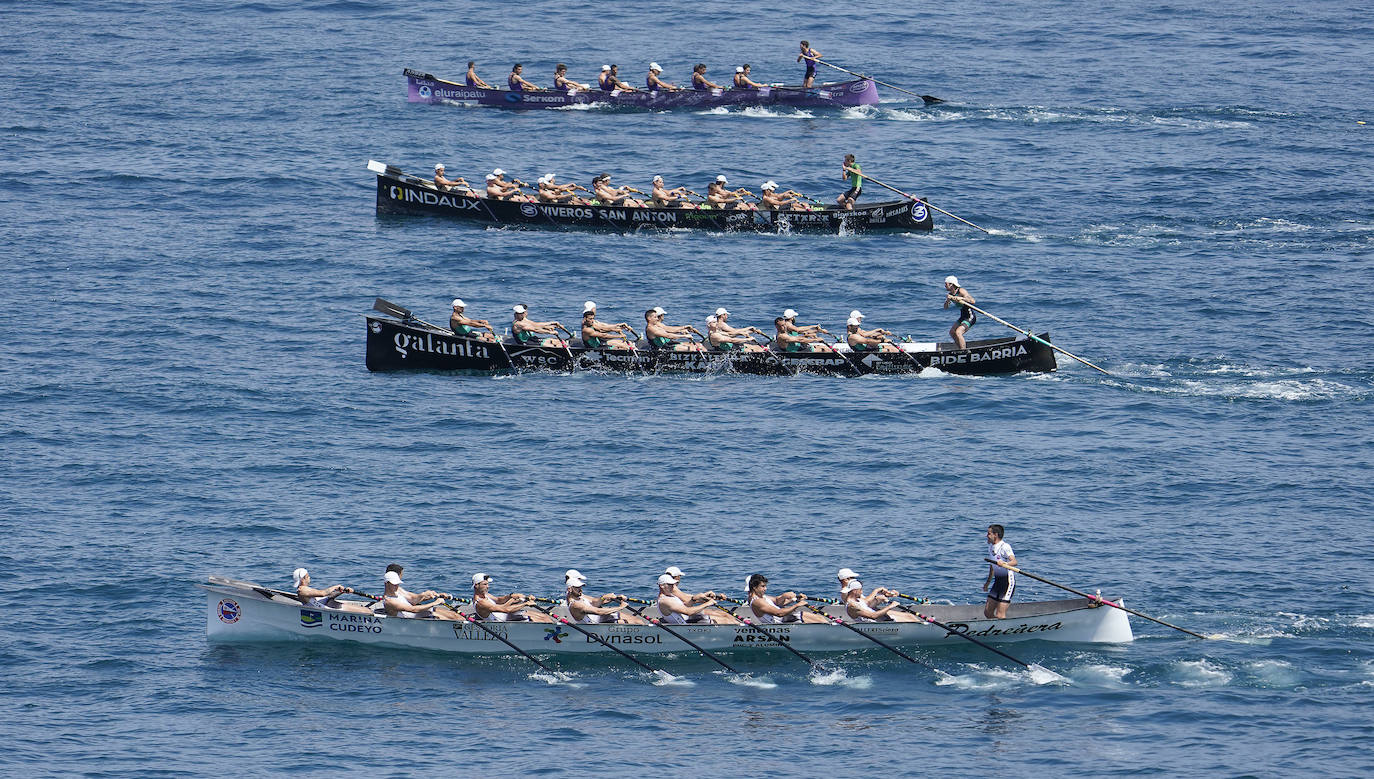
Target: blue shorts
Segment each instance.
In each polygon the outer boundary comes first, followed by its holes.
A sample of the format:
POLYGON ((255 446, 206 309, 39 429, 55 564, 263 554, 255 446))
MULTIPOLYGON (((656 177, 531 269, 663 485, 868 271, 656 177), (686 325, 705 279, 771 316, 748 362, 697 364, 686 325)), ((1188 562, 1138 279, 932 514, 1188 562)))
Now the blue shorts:
POLYGON ((988 593, 988 599, 1005 603, 1011 602, 1015 587, 1014 575, 1010 573, 1004 577, 993 576, 993 581, 988 593))

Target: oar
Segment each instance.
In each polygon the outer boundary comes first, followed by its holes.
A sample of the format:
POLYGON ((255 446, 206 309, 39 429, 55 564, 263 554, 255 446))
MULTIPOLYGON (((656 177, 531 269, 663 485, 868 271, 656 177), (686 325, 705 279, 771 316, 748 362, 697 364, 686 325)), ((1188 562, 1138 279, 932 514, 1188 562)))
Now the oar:
POLYGON ((890 652, 909 662, 924 666, 933 671, 941 670, 923 660, 918 660, 910 655, 885 641, 871 636, 838 617, 833 617, 808 603, 807 608, 826 618, 827 621, 832 622, 843 628, 848 628, 890 652))
POLYGON ((576 366, 574 358, 569 345, 572 336, 571 332, 559 324, 555 326, 564 333, 566 337, 563 341, 563 345, 569 359, 568 373, 573 373, 576 366))
POLYGON ((445 329, 414 316, 412 311, 396 305, 380 298, 375 298, 373 309, 401 319, 404 323, 417 322, 428 327, 438 330, 443 330, 445 329))
MULTIPOLYGON (((644 614, 645 608, 631 609, 634 613, 653 625, 663 630, 684 643, 690 646, 704 656, 720 665, 729 672, 739 674, 737 670, 715 655, 684 636, 668 627, 659 619, 644 614)), ((651 604, 647 601, 628 597, 626 600, 642 604, 646 607, 651 604)))
MULTIPOLYGON (((854 373, 855 376, 862 376, 864 371, 857 367, 854 361, 849 358, 846 353, 841 352, 837 349, 831 350, 837 355, 841 357, 854 373)), ((832 346, 840 343, 839 338, 826 330, 826 334, 831 336, 833 340, 832 346)), ((819 336, 819 331, 817 335, 819 336)))
MULTIPOLYGON (((795 649, 783 641, 746 618, 735 613, 733 609, 729 612, 742 624, 746 625, 807 663, 813 668, 820 670, 824 668, 811 658, 795 649)), ((724 600, 743 606, 742 602, 728 597, 724 600)))
MULTIPOLYGON (((765 335, 762 336, 768 341, 763 345, 763 351, 779 364, 782 369, 790 375, 794 377, 798 375, 798 371, 787 365, 786 361, 771 349, 772 339, 765 335)), ((751 332, 750 337, 758 344, 755 334, 751 332)))
POLYGON ((924 95, 913 92, 879 80, 832 64, 818 58, 814 58, 815 61, 840 71, 865 79, 871 80, 876 83, 904 93, 919 97, 922 99, 925 104, 932 104, 945 102, 941 99, 930 95, 924 95))
POLYGON ((667 672, 648 665, 595 634, 581 627, 577 624, 558 615, 553 614, 551 609, 544 608, 537 605, 531 605, 535 609, 546 614, 556 621, 577 631, 615 652, 648 671, 661 677, 671 679, 675 677, 667 672))
POLYGON ((859 176, 914 201, 921 203, 930 208, 943 214, 991 235, 990 231, 963 218, 935 206, 928 201, 909 194, 876 179, 861 172, 856 172, 859 176))
POLYGON ((1015 566, 1011 566, 985 557, 989 563, 1073 593, 1092 601, 1124 611, 1128 613, 1202 639, 1209 639, 1209 637, 1142 613, 1100 597, 1100 595, 1095 596, 1025 571, 1015 566))
POLYGON ((1098 366, 1063 349, 1051 343, 988 312, 969 303, 956 301, 958 305, 965 306, 1027 336, 1033 340, 1064 354, 1106 375, 1112 375, 1098 366))
POLYGON ((475 625, 492 637, 498 640, 508 646, 519 654, 532 662, 542 669, 550 673, 556 673, 556 671, 548 666, 517 646, 506 638, 489 628, 479 620, 456 609, 453 610, 463 619, 469 623, 475 625))

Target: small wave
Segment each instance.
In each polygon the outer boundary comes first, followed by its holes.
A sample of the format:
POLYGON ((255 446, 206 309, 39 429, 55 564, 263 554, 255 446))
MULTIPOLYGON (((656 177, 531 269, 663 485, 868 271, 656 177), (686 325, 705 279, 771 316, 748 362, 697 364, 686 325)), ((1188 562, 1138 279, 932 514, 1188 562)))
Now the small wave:
POLYGON ((1227 684, 1233 679, 1233 674, 1220 666, 1206 660, 1180 661, 1174 665, 1178 679, 1177 683, 1181 686, 1191 688, 1219 687, 1227 684))
POLYGON ((1123 666, 1114 666, 1102 664, 1090 664, 1074 671, 1072 676, 1085 682, 1100 686, 1119 687, 1126 687, 1125 677, 1133 672, 1131 668, 1123 666))
POLYGON ((1246 664, 1247 669, 1261 686, 1269 687, 1290 688, 1299 685, 1302 680, 1301 674, 1292 663, 1282 660, 1258 660, 1246 664))
POLYGON ((1369 615, 1360 615, 1355 617, 1351 622, 1351 626, 1354 627, 1364 629, 1374 629, 1374 614, 1369 615))
POLYGON ((544 682, 550 685, 565 685, 577 689, 585 688, 587 684, 571 681, 575 678, 573 675, 565 672, 558 671, 550 673, 550 672, 539 671, 529 675, 530 679, 544 682))
POLYGON ((778 685, 765 677, 754 678, 751 674, 729 674, 726 678, 732 684, 759 689, 775 689, 778 685))
POLYGON ((653 679, 652 683, 656 686, 672 686, 679 687, 694 686, 696 682, 681 676, 676 676, 666 671, 658 670, 648 675, 653 679))
POLYGON ((872 678, 867 676, 849 677, 844 669, 836 669, 829 671, 824 671, 814 668, 808 678, 812 684, 820 686, 841 686, 853 689, 870 689, 872 685, 872 678))
POLYGON ((978 691, 1008 689, 1022 684, 1029 676, 1025 674, 1007 669, 986 667, 979 665, 972 665, 968 673, 952 674, 944 671, 936 682, 937 686, 952 686, 958 689, 978 691))

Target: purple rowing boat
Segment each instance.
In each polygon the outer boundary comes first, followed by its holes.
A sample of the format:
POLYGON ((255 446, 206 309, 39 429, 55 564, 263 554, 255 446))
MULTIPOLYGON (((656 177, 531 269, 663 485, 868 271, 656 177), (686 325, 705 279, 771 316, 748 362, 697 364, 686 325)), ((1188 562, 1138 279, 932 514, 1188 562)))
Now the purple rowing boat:
POLYGON ((594 90, 587 91, 550 89, 534 92, 517 92, 509 90, 472 87, 438 78, 430 74, 406 69, 409 102, 434 104, 447 103, 474 103, 480 105, 524 109, 559 108, 577 105, 600 104, 618 107, 658 110, 678 108, 705 108, 731 106, 848 107, 879 103, 876 83, 871 78, 816 85, 810 88, 799 86, 763 86, 757 89, 729 89, 631 92, 594 90))

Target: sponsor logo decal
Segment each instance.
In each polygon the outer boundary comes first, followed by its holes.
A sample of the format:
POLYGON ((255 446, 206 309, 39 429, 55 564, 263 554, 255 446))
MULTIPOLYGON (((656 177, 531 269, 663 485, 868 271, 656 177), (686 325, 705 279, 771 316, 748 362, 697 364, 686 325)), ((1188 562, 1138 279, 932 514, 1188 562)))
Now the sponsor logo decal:
POLYGON ((987 636, 1014 635, 1058 630, 1062 628, 1062 622, 1033 624, 1022 623, 1013 628, 1004 629, 990 626, 980 631, 972 631, 967 623, 952 622, 948 624, 951 629, 963 635, 987 637, 987 636))
POLYGON ((558 628, 545 628, 544 631, 546 634, 543 639, 547 641, 552 641, 557 644, 561 643, 563 638, 565 638, 570 634, 558 628))
MULTIPOLYGON (((452 624, 456 639, 470 641, 496 641, 494 637, 479 627, 466 622, 452 624)), ((506 627, 501 623, 483 623, 492 631, 504 638, 509 638, 506 627)))
MULTIPOLYGON (((612 633, 600 637, 608 644, 662 644, 662 635, 657 633, 651 634, 636 633, 630 634, 612 633)), ((589 636, 585 636, 585 643, 599 643, 589 636)))
POLYGON ((504 98, 506 102, 513 103, 517 103, 521 102, 521 95, 517 93, 512 92, 505 94, 504 98))
MULTIPOLYGON (((376 616, 359 614, 330 612, 328 616, 328 630, 336 632, 379 634, 383 632, 383 622, 381 617, 376 616)), ((302 610, 301 624, 305 624, 306 611, 302 610)), ((311 612, 316 614, 318 618, 318 612, 311 612)))
POLYGON ((923 221, 928 217, 928 212, 924 204, 919 202, 913 202, 910 208, 911 217, 917 221, 923 221))
POLYGON ((217 609, 218 616, 221 621, 227 624, 232 624, 238 621, 242 612, 237 602, 231 599, 224 599, 219 602, 217 609))
POLYGON ((538 211, 537 207, 531 203, 522 203, 520 207, 521 213, 528 217, 534 217, 537 215, 538 211))
POLYGON ((300 609, 300 623, 303 627, 312 628, 323 625, 323 614, 319 611, 300 609))
POLYGON ((427 205, 436 205, 461 210, 480 210, 480 201, 474 198, 466 198, 461 196, 404 188, 393 184, 389 189, 389 194, 392 199, 408 203, 421 203, 427 205))
POLYGON ((456 357, 468 357, 486 359, 490 357, 487 346, 468 339, 453 340, 427 333, 422 336, 397 331, 393 339, 395 350, 404 358, 409 357, 409 351, 414 351, 456 357))
POLYGON ((849 91, 856 94, 866 91, 869 87, 869 81, 863 80, 865 81, 860 81, 850 86, 849 91))
MULTIPOLYGON (((734 643, 754 643, 773 644, 777 643, 773 639, 755 632, 737 632, 733 640, 734 643)), ((790 634, 785 630, 777 632, 769 631, 771 636, 782 642, 790 642, 790 634)))
POLYGON ((935 354, 931 360, 931 366, 937 366, 948 364, 962 364, 1017 357, 1027 355, 1026 347, 1021 344, 1016 345, 989 349, 987 350, 945 355, 935 354))
POLYGON ((423 85, 418 88, 418 93, 421 98, 426 99, 430 99, 432 95, 432 89, 427 85, 423 85))
POLYGON ((374 321, 370 323, 370 328, 372 333, 377 334, 381 333, 382 327, 379 322, 374 321))

